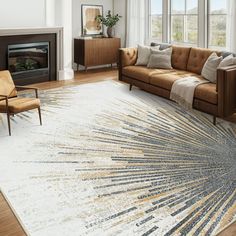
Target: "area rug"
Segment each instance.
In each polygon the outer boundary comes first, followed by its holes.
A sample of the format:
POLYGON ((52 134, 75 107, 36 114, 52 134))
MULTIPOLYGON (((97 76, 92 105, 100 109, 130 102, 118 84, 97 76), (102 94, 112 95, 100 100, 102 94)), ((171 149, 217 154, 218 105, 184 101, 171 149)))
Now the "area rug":
POLYGON ((112 81, 102 82, 43 91, 39 92, 42 102, 43 126, 39 126, 37 112, 30 112, 13 117, 12 137, 8 137, 5 116, 0 118, 0 188, 22 225, 29 235, 67 235, 144 235, 166 235, 214 235, 236 219, 236 129, 234 125, 218 120, 217 126, 213 126, 211 117, 196 111, 187 111, 170 101, 134 88, 130 93, 127 85, 112 81))

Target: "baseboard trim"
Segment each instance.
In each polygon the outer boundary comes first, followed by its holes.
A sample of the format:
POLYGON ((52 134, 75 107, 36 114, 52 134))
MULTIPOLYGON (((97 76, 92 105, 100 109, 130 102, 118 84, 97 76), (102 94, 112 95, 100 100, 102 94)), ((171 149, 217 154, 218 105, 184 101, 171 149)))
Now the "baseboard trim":
POLYGON ((59 80, 70 80, 74 78, 74 71, 73 69, 65 68, 64 70, 60 70, 59 73, 59 80))

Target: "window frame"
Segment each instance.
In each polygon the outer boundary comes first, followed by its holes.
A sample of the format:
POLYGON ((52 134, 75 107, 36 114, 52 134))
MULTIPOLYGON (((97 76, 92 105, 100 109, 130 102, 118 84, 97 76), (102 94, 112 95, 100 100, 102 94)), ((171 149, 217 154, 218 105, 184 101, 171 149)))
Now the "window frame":
POLYGON ((185 5, 184 14, 172 14, 172 2, 173 1, 169 0, 169 11, 170 21, 169 25, 170 31, 169 41, 172 45, 172 43, 181 45, 192 46, 198 46, 199 44, 199 30, 199 2, 198 0, 197 10, 197 14, 187 14, 187 0, 185 0, 185 5), (172 16, 183 16, 183 40, 182 42, 176 41, 172 41, 172 16), (184 40, 186 40, 187 26, 187 16, 197 16, 197 40, 196 44, 194 43, 188 42, 184 40))
MULTIPOLYGON (((225 14, 210 14, 210 1, 212 0, 207 0, 207 20, 206 24, 207 34, 207 42, 206 47, 209 49, 222 50, 220 51, 227 50, 227 45, 224 46, 226 47, 220 47, 220 46, 218 47, 213 45, 212 47, 210 44, 210 16, 214 15, 219 16, 226 16, 226 20, 227 18, 227 13, 225 14)), ((227 41, 227 31, 226 33, 226 43, 227 41)), ((226 23, 227 25, 227 22, 226 23)))
MULTIPOLYGON (((149 10, 148 15, 148 19, 149 25, 148 29, 149 33, 148 31, 149 40, 153 41, 157 41, 158 40, 157 38, 153 38, 152 35, 152 20, 151 5, 151 0, 149 0, 148 3, 148 8, 149 10)), ((164 9, 164 0, 162 0, 162 14, 157 14, 158 16, 162 16, 162 42, 164 42, 164 40, 163 29, 165 28, 165 24, 163 19, 164 17, 165 10, 164 9)))
MULTIPOLYGON (((172 33, 171 24, 171 0, 162 0, 162 42, 165 43, 172 43, 180 45, 189 46, 194 47, 194 46, 198 47, 207 48, 215 50, 227 50, 227 45, 224 47, 209 46, 210 32, 210 26, 209 28, 210 20, 210 0, 198 0, 198 10, 197 14, 185 14, 183 15, 186 16, 191 15, 195 16, 196 15, 198 18, 197 24, 198 30, 197 44, 194 44, 186 42, 180 42, 172 41, 171 38, 171 31, 172 33)), ((151 0, 147 1, 149 11, 148 14, 148 32, 149 42, 154 42, 159 41, 155 38, 152 38, 151 25, 151 0)), ((186 2, 188 0, 185 0, 185 8, 187 7, 186 2)), ((182 15, 184 14, 172 14, 175 15, 182 15)), ((226 15, 227 17, 227 14, 223 14, 224 16, 226 15)), ((226 40, 227 42, 227 37, 226 40)))

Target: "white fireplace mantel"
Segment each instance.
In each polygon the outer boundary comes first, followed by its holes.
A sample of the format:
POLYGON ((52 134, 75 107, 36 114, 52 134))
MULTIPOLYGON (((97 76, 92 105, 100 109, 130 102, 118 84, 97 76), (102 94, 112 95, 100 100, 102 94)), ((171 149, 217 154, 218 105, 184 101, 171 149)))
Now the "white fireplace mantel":
POLYGON ((0 28, 0 36, 8 36, 21 35, 40 34, 54 33, 56 34, 57 42, 57 80, 61 80, 59 71, 60 72, 64 70, 64 62, 63 57, 64 59, 63 50, 63 27, 45 27, 41 28, 0 28))

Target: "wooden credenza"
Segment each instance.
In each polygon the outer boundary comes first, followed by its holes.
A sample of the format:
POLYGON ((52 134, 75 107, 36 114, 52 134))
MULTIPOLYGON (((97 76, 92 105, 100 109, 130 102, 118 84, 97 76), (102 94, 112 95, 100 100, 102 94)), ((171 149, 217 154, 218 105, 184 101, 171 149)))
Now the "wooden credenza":
POLYGON ((84 66, 86 71, 88 67, 93 66, 97 66, 102 65, 109 64, 112 66, 113 63, 118 63, 118 50, 120 47, 120 38, 102 38, 86 39, 75 38, 74 41, 74 61, 77 65, 77 71, 80 65, 84 66))

